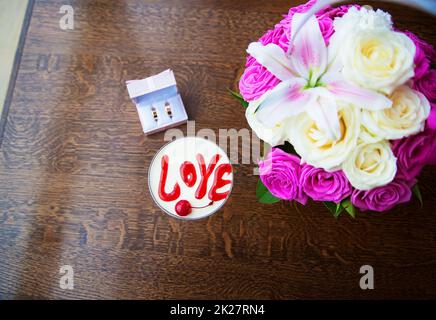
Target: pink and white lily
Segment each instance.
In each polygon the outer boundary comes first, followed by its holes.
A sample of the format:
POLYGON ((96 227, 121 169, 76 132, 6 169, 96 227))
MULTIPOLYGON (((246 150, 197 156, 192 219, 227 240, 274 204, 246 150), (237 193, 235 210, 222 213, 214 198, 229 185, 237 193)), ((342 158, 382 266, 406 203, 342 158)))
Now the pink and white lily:
POLYGON ((332 50, 326 46, 317 20, 314 15, 307 19, 304 14, 297 13, 293 15, 291 30, 292 48, 289 54, 285 53, 280 47, 274 44, 269 44, 265 46, 258 42, 252 43, 248 46, 247 52, 279 79, 283 81, 270 91, 265 99, 259 106, 256 112, 257 117, 265 126, 273 127, 285 119, 306 112, 315 122, 319 129, 323 131, 330 140, 335 141, 341 138, 340 125, 338 114, 338 102, 351 103, 363 109, 374 110, 379 110, 391 107, 392 101, 385 96, 377 92, 359 87, 346 81, 342 76, 340 71, 341 67, 335 60, 335 56, 332 50), (294 32, 305 17, 307 21, 296 35, 294 32))

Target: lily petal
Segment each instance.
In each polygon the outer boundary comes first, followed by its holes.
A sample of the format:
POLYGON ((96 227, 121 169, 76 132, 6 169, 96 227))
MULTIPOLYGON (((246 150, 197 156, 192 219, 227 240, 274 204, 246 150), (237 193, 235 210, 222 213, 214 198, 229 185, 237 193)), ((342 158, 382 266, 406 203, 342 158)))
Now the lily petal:
POLYGON ((304 80, 300 78, 295 78, 281 83, 268 93, 263 102, 259 106, 256 112, 256 115, 261 123, 269 127, 273 127, 287 118, 298 114, 305 111, 306 106, 310 101, 310 95, 301 89, 304 87, 304 80))
POLYGON ((287 127, 285 123, 280 123, 279 126, 273 127, 267 127, 260 122, 257 117, 256 111, 259 105, 264 100, 264 96, 259 99, 250 102, 246 110, 246 116, 248 124, 258 137, 270 145, 273 146, 284 144, 284 143, 287 138, 287 127))
POLYGON ((329 91, 335 95, 338 100, 342 100, 368 110, 380 110, 392 107, 392 102, 389 98, 382 94, 372 90, 363 88, 356 86, 345 80, 337 76, 333 78, 328 75, 323 78, 323 83, 325 80, 326 87, 329 91))
POLYGON ((247 53, 254 57, 258 62, 262 65, 275 76, 282 81, 287 80, 295 76, 291 66, 292 65, 290 59, 280 47, 274 44, 268 44, 265 46, 258 42, 253 42, 248 46, 247 53))
POLYGON ((317 126, 326 136, 326 137, 332 141, 336 141, 341 138, 340 123, 339 121, 337 104, 335 100, 333 95, 324 88, 318 87, 319 88, 308 89, 307 91, 314 97, 316 97, 311 104, 307 106, 307 112, 310 117, 314 120, 317 126))
POLYGON ((327 65, 327 49, 316 17, 313 14, 302 27, 297 34, 294 34, 301 22, 305 19, 307 19, 306 14, 295 13, 292 18, 291 37, 293 44, 291 51, 291 57, 294 68, 298 74, 308 80, 310 85, 314 85, 320 76, 325 72, 327 65))

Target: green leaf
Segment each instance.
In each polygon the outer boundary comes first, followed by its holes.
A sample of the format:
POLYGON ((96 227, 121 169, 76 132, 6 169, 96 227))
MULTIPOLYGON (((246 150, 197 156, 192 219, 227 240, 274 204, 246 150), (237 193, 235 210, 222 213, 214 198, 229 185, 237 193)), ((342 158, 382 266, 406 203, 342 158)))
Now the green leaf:
POLYGON ((259 202, 265 204, 270 204, 275 203, 280 201, 282 200, 278 198, 271 194, 267 188, 262 182, 259 178, 258 184, 257 182, 256 195, 257 197, 259 202))
POLYGON ((341 206, 346 210, 348 214, 354 218, 355 218, 356 213, 356 209, 355 208, 351 202, 349 198, 347 199, 346 199, 341 202, 341 206))
POLYGON ((336 208, 336 204, 332 202, 324 201, 323 203, 330 212, 334 215, 335 215, 336 208))
POLYGON ((421 207, 423 206, 423 200, 422 195, 419 188, 418 184, 415 184, 415 185, 412 190, 414 195, 417 197, 420 203, 421 207))
POLYGON ((344 209, 341 204, 342 203, 335 204, 337 203, 331 202, 326 201, 322 203, 329 209, 329 210, 335 218, 339 218, 338 217, 342 212, 344 209))
POLYGON ((244 100, 244 99, 239 93, 235 92, 230 89, 228 89, 228 90, 232 96, 238 100, 243 106, 247 108, 249 104, 248 102, 244 100))
POLYGON ((343 212, 344 208, 341 203, 337 203, 339 204, 336 204, 336 210, 334 215, 336 219, 342 212, 343 212))

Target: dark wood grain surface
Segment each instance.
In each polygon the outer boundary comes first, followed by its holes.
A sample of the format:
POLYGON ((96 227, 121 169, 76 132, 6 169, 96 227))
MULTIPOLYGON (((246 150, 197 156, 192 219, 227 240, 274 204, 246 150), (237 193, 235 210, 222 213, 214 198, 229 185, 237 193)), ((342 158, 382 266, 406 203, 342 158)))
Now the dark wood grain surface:
MULTIPOLYGON (((436 221, 435 168, 426 168, 421 179, 424 207, 415 201, 384 214, 361 214, 355 220, 345 215, 335 220, 320 203, 294 207, 285 203, 268 206, 257 204, 255 196, 256 177, 252 175, 253 165, 235 165, 235 186, 231 198, 221 211, 207 219, 194 222, 182 222, 165 216, 153 203, 146 182, 148 166, 154 154, 164 144, 162 132, 146 138, 142 133, 136 110, 127 95, 125 80, 147 76, 171 67, 175 72, 190 119, 196 120, 196 129, 248 128, 242 107, 228 95, 225 88, 235 88, 245 61, 245 47, 281 19, 293 1, 176 0, 160 1, 123 0, 69 1, 75 10, 75 30, 62 31, 59 27, 59 8, 66 1, 36 1, 22 56, 0 154, 0 298, 127 298, 132 299, 193 298, 197 299, 370 298, 436 298, 436 221), (363 291, 359 286, 359 267, 365 264, 373 265, 375 274, 375 289, 363 291), (73 266, 75 274, 74 290, 62 290, 59 286, 59 267, 67 264, 73 266)), ((380 4, 382 8, 389 9, 399 27, 408 29, 435 45, 434 18, 405 7, 380 4)))

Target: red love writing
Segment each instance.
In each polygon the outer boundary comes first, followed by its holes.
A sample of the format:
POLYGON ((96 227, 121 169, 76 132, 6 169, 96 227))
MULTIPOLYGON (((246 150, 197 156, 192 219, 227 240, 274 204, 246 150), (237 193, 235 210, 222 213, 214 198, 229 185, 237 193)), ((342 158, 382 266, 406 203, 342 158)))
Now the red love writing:
MULTIPOLYGON (((208 181, 213 175, 213 182, 208 194, 208 198, 212 201, 219 201, 225 199, 228 195, 230 191, 222 192, 218 192, 219 189, 231 183, 231 180, 225 179, 223 178, 225 174, 230 174, 232 170, 230 163, 224 163, 217 165, 221 157, 219 154, 215 154, 207 166, 203 155, 199 153, 196 157, 199 169, 198 172, 194 164, 190 161, 186 161, 180 165, 179 171, 181 179, 181 181, 191 188, 196 184, 198 177, 200 181, 195 193, 195 199, 202 199, 206 196, 208 181)), ((164 155, 161 159, 161 171, 158 190, 158 193, 161 200, 168 202, 176 200, 180 197, 181 189, 178 182, 175 183, 170 192, 166 192, 167 188, 166 187, 170 160, 168 155, 164 155)))

